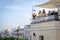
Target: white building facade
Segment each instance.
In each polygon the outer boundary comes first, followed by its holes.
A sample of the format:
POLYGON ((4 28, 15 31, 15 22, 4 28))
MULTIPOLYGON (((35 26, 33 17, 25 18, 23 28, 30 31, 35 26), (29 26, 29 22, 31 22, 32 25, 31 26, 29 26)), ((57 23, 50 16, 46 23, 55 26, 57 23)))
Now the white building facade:
POLYGON ((30 24, 30 40, 60 40, 60 6, 59 5, 60 5, 60 2, 56 4, 56 7, 58 8, 57 12, 54 11, 53 12, 50 12, 50 14, 48 13, 48 14, 45 14, 45 12, 42 12, 42 14, 40 13, 40 15, 39 16, 36 16, 36 14, 33 15, 34 19, 32 19, 32 23, 30 24), (43 15, 47 15, 47 16, 40 16, 41 15, 43 14, 43 15), (40 17, 39 16, 40 16, 40 17))

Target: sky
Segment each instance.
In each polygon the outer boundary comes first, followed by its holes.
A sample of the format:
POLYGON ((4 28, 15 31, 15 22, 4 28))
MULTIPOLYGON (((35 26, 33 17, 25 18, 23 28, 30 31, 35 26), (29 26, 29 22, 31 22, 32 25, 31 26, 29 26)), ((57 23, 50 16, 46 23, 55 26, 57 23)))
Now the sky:
POLYGON ((30 24, 31 22, 32 9, 32 6, 39 5, 37 4, 42 4, 48 1, 49 0, 0 0, 0 30, 3 30, 7 28, 15 28, 19 26, 26 25, 30 24))

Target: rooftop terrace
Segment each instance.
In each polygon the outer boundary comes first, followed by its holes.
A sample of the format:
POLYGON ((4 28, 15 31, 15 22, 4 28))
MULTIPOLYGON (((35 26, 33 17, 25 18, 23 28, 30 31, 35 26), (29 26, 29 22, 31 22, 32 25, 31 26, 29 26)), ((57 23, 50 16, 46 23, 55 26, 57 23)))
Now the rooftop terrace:
POLYGON ((40 16, 34 16, 32 19, 32 23, 30 24, 42 23, 42 22, 53 21, 60 21, 60 15, 58 15, 58 12, 55 12, 53 11, 47 14, 43 14, 48 16, 44 16, 38 15, 40 16))

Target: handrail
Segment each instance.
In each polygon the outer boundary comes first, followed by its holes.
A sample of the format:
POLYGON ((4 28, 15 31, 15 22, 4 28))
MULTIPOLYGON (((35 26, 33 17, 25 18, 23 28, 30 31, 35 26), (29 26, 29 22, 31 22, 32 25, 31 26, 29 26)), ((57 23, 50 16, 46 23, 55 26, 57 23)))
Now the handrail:
POLYGON ((55 15, 49 15, 51 16, 41 17, 40 18, 38 17, 34 19, 32 19, 32 24, 37 23, 39 23, 52 20, 56 20, 56 19, 55 15))

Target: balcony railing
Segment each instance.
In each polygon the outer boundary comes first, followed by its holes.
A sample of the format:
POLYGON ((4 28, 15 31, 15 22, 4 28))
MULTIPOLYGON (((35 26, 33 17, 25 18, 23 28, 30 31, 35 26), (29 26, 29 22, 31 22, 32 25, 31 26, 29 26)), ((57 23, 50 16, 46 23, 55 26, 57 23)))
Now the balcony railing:
POLYGON ((49 15, 51 16, 41 17, 36 17, 36 18, 32 20, 32 24, 44 22, 49 21, 55 20, 58 21, 59 20, 59 16, 57 15, 49 15))

